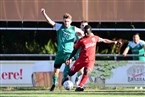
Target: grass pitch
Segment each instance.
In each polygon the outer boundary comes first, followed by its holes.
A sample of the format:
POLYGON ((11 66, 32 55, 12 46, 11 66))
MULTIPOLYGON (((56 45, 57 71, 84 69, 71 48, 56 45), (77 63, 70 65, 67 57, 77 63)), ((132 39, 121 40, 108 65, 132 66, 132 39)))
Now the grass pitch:
POLYGON ((85 91, 83 92, 76 92, 73 90, 68 91, 61 88, 57 89, 55 90, 57 91, 51 92, 47 89, 37 88, 18 88, 7 90, 3 88, 0 88, 0 97, 145 97, 145 89, 143 90, 127 89, 85 89, 85 91))

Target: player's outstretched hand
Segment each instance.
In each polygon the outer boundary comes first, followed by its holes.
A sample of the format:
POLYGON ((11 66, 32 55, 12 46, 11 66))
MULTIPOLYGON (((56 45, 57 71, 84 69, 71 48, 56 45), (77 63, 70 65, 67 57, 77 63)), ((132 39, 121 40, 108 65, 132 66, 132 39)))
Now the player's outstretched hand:
POLYGON ((66 60, 65 64, 68 65, 70 65, 72 61, 71 59, 66 59, 66 60))
POLYGON ((45 13, 45 9, 43 7, 41 10, 42 13, 45 13))

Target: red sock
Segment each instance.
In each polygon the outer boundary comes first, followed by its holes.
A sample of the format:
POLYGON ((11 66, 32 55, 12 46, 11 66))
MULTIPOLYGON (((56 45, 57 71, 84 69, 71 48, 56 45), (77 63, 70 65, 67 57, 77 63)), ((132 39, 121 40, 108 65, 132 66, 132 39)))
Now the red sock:
POLYGON ((79 86, 82 87, 86 82, 88 78, 88 75, 83 75, 83 76, 80 82, 79 86))

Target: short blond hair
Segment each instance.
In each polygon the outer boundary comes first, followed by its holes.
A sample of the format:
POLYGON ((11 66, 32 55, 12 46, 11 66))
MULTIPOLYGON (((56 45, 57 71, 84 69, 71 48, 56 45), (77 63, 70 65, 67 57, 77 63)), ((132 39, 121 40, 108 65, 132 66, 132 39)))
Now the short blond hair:
POLYGON ((63 19, 72 19, 72 17, 69 13, 65 13, 63 16, 63 19))

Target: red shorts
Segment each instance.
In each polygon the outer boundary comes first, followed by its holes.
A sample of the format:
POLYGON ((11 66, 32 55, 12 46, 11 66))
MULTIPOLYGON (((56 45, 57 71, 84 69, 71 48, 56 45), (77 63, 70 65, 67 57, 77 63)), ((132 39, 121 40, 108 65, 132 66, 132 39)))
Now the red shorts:
POLYGON ((74 73, 78 72, 82 67, 83 69, 83 67, 88 69, 90 73, 93 69, 94 65, 95 62, 93 61, 86 62, 78 60, 76 60, 74 64, 72 66, 70 70, 70 71, 74 73))

